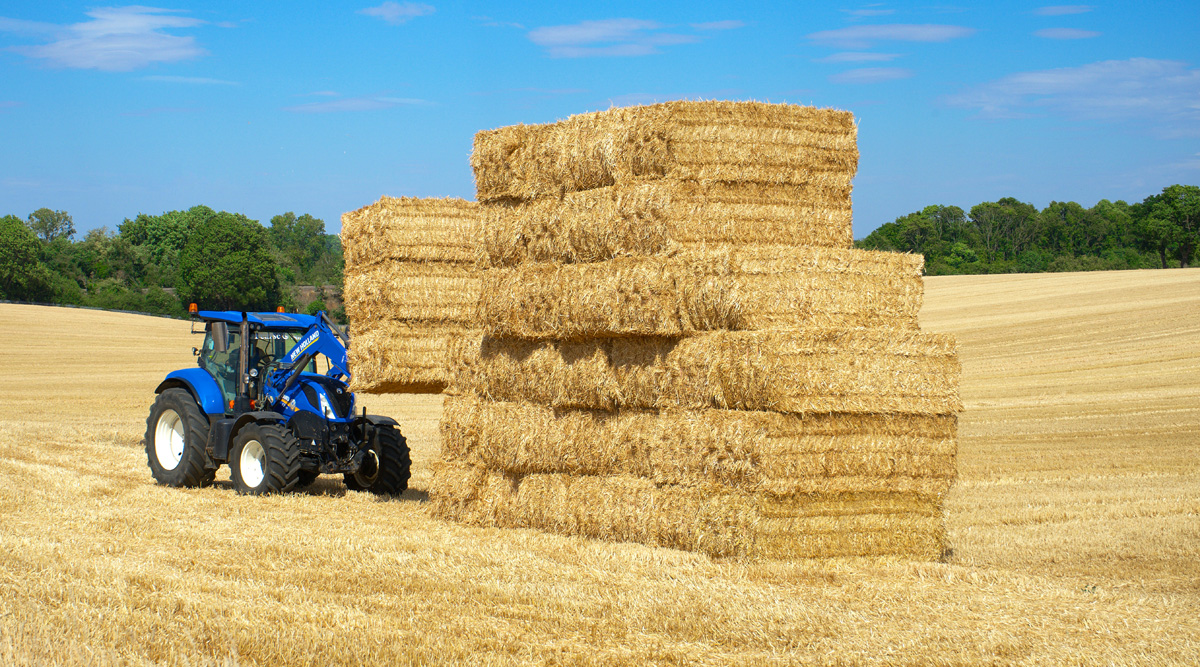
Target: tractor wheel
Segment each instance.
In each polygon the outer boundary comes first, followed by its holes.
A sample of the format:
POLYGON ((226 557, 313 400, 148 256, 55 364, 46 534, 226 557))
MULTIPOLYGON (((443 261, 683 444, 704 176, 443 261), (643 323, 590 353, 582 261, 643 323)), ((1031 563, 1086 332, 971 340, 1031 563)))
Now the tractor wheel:
POLYGON ((366 490, 378 495, 392 495, 399 494, 406 490, 410 476, 411 459, 406 440, 397 430, 389 425, 375 427, 373 439, 370 448, 375 455, 364 461, 363 469, 356 473, 345 475, 345 483, 349 490, 366 490))
POLYGON ((233 484, 239 493, 255 495, 290 491, 296 486, 300 478, 300 443, 289 430, 276 424, 249 424, 241 429, 235 437, 229 460, 233 484))
POLYGON ((175 487, 195 487, 209 485, 214 479, 216 468, 206 453, 209 422, 191 395, 185 389, 171 388, 163 391, 157 396, 147 419, 147 429, 144 442, 149 465, 154 479, 160 484, 175 487))
POLYGON ((299 474, 298 481, 296 487, 298 489, 308 487, 319 477, 320 473, 315 471, 301 470, 299 474))

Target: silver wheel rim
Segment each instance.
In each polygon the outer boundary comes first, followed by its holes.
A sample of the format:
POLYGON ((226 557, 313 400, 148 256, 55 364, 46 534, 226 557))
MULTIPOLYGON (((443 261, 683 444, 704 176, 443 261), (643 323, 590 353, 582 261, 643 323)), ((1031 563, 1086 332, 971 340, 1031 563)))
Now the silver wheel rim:
POLYGON ((255 488, 259 486, 265 477, 265 461, 266 457, 264 448, 258 440, 250 440, 243 446, 239 460, 239 469, 242 481, 249 488, 255 488))
MULTIPOLYGON (((365 488, 372 486, 378 478, 380 471, 380 463, 377 453, 373 450, 368 450, 367 455, 373 459, 374 467, 374 474, 369 476, 357 471, 354 476, 359 485, 365 488)), ((367 463, 364 460, 364 465, 367 463)))
POLYGON ((182 420, 178 413, 171 409, 166 409, 161 413, 155 429, 155 440, 154 445, 156 457, 161 467, 165 470, 173 470, 178 467, 182 459, 185 443, 185 432, 182 420))

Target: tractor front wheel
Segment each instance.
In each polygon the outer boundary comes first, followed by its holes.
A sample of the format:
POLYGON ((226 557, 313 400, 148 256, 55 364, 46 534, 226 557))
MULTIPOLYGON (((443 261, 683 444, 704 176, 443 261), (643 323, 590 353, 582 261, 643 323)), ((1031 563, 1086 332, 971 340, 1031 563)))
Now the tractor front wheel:
POLYGON ((276 424, 249 424, 241 429, 235 437, 229 460, 234 487, 241 494, 258 495, 292 490, 300 480, 300 443, 289 430, 276 424))
POLYGON ((378 495, 396 495, 406 490, 410 476, 411 460, 406 440, 396 429, 389 425, 374 427, 370 449, 374 456, 369 454, 360 471, 344 477, 347 488, 351 490, 366 490, 378 495))
POLYGON ((160 484, 175 487, 194 487, 209 485, 214 479, 216 466, 212 464, 205 450, 210 424, 196 402, 186 390, 179 388, 168 388, 157 396, 148 416, 145 447, 153 478, 160 484))

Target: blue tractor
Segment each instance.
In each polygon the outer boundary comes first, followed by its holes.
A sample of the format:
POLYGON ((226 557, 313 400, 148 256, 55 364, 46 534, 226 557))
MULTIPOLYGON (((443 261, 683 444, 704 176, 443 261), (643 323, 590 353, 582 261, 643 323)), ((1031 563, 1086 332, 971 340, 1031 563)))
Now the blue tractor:
POLYGON ((343 474, 347 487, 383 495, 404 492, 410 476, 410 453, 396 421, 391 418, 355 412, 355 398, 346 385, 351 376, 347 362, 348 337, 323 311, 317 315, 223 311, 197 311, 193 305, 193 333, 202 321, 205 339, 201 349, 192 348, 199 367, 170 372, 159 386, 147 422, 145 448, 153 477, 158 483, 179 488, 210 485, 220 464, 228 464, 236 491, 247 494, 285 492, 311 484, 321 474, 343 474))

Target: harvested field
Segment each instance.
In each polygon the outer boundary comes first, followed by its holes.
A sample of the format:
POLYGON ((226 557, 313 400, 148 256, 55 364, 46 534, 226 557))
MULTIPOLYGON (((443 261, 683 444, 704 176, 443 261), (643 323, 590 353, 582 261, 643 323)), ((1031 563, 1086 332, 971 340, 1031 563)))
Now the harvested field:
POLYGON ((525 203, 501 203, 482 207, 482 266, 498 267, 530 262, 589 263, 622 257, 661 255, 688 248, 716 248, 751 245, 777 245, 849 248, 852 244, 849 188, 839 196, 804 186, 773 186, 754 183, 705 183, 660 180, 626 186, 601 188, 525 203))
POLYGON ((414 449, 413 490, 385 503, 324 478, 303 493, 263 499, 236 496, 222 472, 215 487, 183 491, 153 485, 140 444, 153 387, 167 371, 194 365, 185 321, 0 303, 0 665, 338 665, 431 663, 718 664, 1193 665, 1200 647, 1200 324, 1200 270, 929 278, 922 329, 958 337, 963 368, 957 480, 945 499, 951 555, 946 563, 915 563, 886 558, 746 564, 686 552, 519 530, 468 527, 433 519, 424 498, 439 449, 440 396, 364 396, 370 411, 397 417, 414 449))
POLYGON ((479 202, 526 200, 656 178, 713 182, 755 182, 806 186, 834 193, 848 192, 857 167, 856 127, 850 112, 782 104, 707 101, 697 102, 678 101, 646 106, 626 107, 573 116, 561 122, 542 125, 517 125, 477 133, 471 159, 479 202))
POLYGON ((707 332, 686 338, 622 338, 567 342, 513 340, 474 335, 455 338, 450 354, 452 389, 502 401, 526 401, 560 408, 613 409, 715 408, 803 413, 834 412, 865 414, 871 413, 951 414, 959 410, 957 349, 952 337, 904 330, 799 329, 795 330, 707 332))
POLYGON ((671 258, 622 258, 590 264, 531 264, 483 272, 479 319, 486 333, 499 337, 565 340, 623 336, 677 336, 716 329, 755 330, 776 328, 881 326, 916 329, 922 290, 922 256, 848 249, 765 246, 732 250, 681 253, 671 258))

